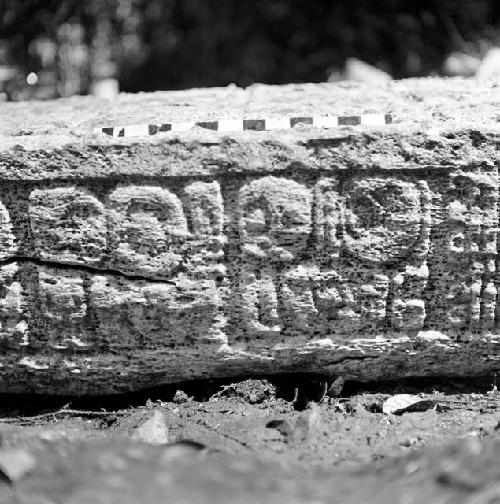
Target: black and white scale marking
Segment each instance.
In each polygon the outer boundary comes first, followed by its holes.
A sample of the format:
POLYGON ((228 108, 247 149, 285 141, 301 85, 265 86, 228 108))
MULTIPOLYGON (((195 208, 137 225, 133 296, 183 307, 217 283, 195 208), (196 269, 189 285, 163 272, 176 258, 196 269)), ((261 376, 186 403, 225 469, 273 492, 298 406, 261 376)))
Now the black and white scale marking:
POLYGON ((337 116, 311 116, 285 117, 258 119, 231 119, 202 122, 189 122, 131 125, 95 128, 94 133, 104 134, 114 137, 127 137, 148 136, 164 132, 181 132, 190 130, 196 127, 222 132, 257 131, 285 130, 300 126, 308 126, 322 128, 335 128, 345 126, 381 126, 393 123, 391 114, 368 114, 337 116))

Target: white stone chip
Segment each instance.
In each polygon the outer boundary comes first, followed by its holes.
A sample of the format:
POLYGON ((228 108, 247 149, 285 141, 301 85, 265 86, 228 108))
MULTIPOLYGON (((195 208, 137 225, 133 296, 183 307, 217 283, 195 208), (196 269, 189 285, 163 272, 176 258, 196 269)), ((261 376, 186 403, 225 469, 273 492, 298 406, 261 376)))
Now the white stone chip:
POLYGON ((396 414, 400 414, 411 411, 424 411, 433 407, 434 406, 434 402, 428 399, 424 399, 416 395, 404 394, 398 394, 391 397, 384 402, 382 409, 383 413, 387 415, 396 414))
POLYGON ((168 430, 165 424, 164 414, 160 410, 155 410, 152 416, 145 422, 136 429, 131 439, 137 440, 154 445, 160 445, 168 443, 168 430))

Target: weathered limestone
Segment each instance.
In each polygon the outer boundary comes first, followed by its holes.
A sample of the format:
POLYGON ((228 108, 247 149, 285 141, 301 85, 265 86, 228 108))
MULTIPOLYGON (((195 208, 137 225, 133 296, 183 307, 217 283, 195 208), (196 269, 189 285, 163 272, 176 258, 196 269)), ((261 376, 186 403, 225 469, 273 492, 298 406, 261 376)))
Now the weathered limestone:
POLYGON ((476 375, 500 370, 499 245, 499 91, 493 84, 480 87, 473 81, 428 79, 396 82, 372 90, 358 85, 314 85, 204 90, 127 97, 114 105, 83 98, 39 104, 6 104, 0 127, 0 391, 63 393, 110 393, 189 379, 278 372, 315 372, 365 380, 388 379, 411 375, 476 375), (150 122, 164 118, 180 120, 274 116, 307 113, 335 114, 392 111, 396 123, 382 127, 349 127, 327 130, 303 127, 289 131, 221 133, 199 130, 128 139, 90 135, 94 125, 150 122))

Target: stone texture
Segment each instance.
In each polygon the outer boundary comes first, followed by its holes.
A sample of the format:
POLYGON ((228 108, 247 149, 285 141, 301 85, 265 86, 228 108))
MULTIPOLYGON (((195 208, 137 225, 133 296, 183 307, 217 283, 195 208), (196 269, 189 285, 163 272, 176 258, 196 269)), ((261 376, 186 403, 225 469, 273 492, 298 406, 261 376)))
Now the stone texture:
POLYGON ((54 262, 85 265, 100 262, 106 246, 107 238, 106 214, 102 203, 90 192, 73 187, 59 187, 51 189, 33 190, 29 196, 29 221, 33 238, 35 255, 40 259, 54 262))
POLYGON ((497 371, 500 354, 500 311, 498 305, 499 154, 500 129, 495 110, 499 100, 496 86, 464 80, 423 79, 387 83, 374 88, 354 83, 215 89, 121 97, 114 105, 83 97, 37 104, 6 104, 0 131, 0 391, 95 394, 124 391, 189 379, 288 372, 311 372, 362 380, 377 380, 413 375, 478 375, 497 371), (200 130, 124 139, 89 134, 96 125, 283 116, 287 115, 364 113, 393 112, 395 123, 384 127, 349 127, 327 130, 304 126, 287 131, 222 133, 200 130))

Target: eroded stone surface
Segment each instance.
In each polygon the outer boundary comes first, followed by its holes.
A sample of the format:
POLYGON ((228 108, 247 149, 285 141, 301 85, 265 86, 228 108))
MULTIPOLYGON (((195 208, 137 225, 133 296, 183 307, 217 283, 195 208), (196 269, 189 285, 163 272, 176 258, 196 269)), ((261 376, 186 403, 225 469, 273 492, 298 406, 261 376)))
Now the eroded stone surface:
POLYGON ((107 235, 106 216, 104 208, 97 198, 87 191, 74 187, 59 187, 52 189, 33 190, 29 197, 29 221, 33 238, 35 252, 40 259, 64 263, 89 265, 100 261, 106 249, 107 235))
POLYGON ((96 275, 92 277, 90 288, 90 303, 98 324, 97 332, 100 337, 99 343, 106 348, 118 351, 122 348, 127 348, 133 351, 137 348, 147 349, 181 347, 192 347, 197 344, 208 342, 221 344, 227 342, 222 330, 220 320, 221 300, 214 282, 209 280, 201 281, 178 278, 175 284, 171 283, 136 281, 96 275))
POLYGON ((68 271, 61 269, 49 268, 41 266, 38 272, 38 293, 39 311, 41 319, 40 326, 44 333, 45 340, 53 350, 64 350, 71 347, 84 348, 90 348, 91 344, 86 337, 86 321, 88 310, 88 305, 84 289, 84 275, 74 271, 68 271))
MULTIPOLYGON (((242 133, 232 137, 192 132, 184 139, 166 136, 132 141, 79 138, 76 145, 52 151, 52 162, 33 147, 0 150, 0 161, 16 167, 8 176, 0 169, 0 390, 102 393, 113 390, 129 390, 183 379, 289 371, 303 371, 342 375, 359 379, 383 379, 414 374, 480 374, 497 370, 500 329, 498 266, 499 186, 497 139, 493 124, 486 124, 483 131, 453 127, 448 131, 432 130, 412 96, 426 86, 418 80, 406 83, 406 110, 418 111, 421 124, 404 115, 392 127, 331 130, 308 128, 288 132, 242 133), (41 172, 35 176, 29 158, 38 156, 41 172), (81 169, 67 170, 78 151, 81 169)), ((458 89, 472 108, 472 89, 462 81, 436 81, 442 88, 442 104, 458 89)), ((392 84, 383 92, 396 94, 402 104, 401 84, 392 84)), ((359 105, 361 89, 355 86, 346 95, 359 105)), ((296 88, 285 89, 285 94, 301 96, 296 88)))

